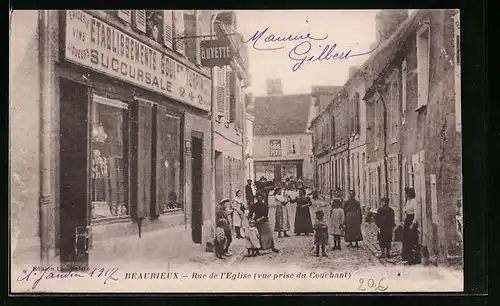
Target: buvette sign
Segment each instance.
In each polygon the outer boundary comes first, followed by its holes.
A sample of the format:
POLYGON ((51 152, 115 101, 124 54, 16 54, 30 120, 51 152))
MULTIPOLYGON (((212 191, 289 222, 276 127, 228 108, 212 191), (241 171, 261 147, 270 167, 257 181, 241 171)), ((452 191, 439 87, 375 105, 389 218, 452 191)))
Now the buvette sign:
POLYGON ((225 66, 230 64, 233 57, 233 53, 231 48, 230 39, 219 39, 217 40, 208 40, 200 42, 200 54, 201 62, 202 66, 211 68, 216 66, 221 67, 225 66))

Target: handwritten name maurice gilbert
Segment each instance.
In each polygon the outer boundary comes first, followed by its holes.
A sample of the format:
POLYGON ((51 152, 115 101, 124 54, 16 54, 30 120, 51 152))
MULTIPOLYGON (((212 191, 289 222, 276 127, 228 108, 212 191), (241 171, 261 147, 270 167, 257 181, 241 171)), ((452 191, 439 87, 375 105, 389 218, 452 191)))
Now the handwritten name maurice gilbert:
POLYGON ((346 60, 355 57, 370 54, 378 48, 378 45, 372 50, 360 53, 354 53, 351 49, 344 51, 337 51, 338 45, 335 43, 328 44, 321 49, 321 45, 318 45, 322 53, 317 54, 313 54, 312 48, 313 48, 311 41, 324 41, 328 39, 328 33, 322 37, 319 37, 309 33, 297 35, 291 34, 278 36, 269 31, 269 27, 262 30, 257 30, 253 36, 246 40, 241 39, 243 43, 252 43, 252 47, 256 50, 261 51, 274 51, 284 49, 287 42, 299 42, 289 50, 288 55, 289 59, 293 60, 295 63, 292 67, 292 71, 296 72, 305 62, 319 62, 327 60, 346 60), (276 43, 281 43, 281 45, 276 46, 276 43))

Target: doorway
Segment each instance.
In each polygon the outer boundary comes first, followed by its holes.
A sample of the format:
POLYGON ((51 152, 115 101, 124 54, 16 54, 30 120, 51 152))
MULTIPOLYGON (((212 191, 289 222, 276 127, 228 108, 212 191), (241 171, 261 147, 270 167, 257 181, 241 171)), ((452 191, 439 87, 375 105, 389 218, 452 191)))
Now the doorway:
POLYGON ((90 107, 90 89, 83 85, 61 78, 60 83, 60 161, 59 169, 60 181, 60 230, 60 263, 62 271, 87 269, 89 257, 88 250, 89 245, 90 207, 90 137, 90 125, 89 121, 90 107))
POLYGON ((192 233, 192 239, 194 243, 200 243, 202 242, 203 204, 203 165, 203 138, 194 136, 191 138, 192 146, 192 194, 192 219, 191 223, 192 233))

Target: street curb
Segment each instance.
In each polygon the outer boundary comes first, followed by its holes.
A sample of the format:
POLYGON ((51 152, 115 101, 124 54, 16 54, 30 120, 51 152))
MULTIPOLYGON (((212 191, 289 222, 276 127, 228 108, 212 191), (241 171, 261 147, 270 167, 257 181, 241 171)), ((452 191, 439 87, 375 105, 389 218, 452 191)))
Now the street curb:
POLYGON ((225 264, 228 266, 229 266, 233 264, 237 261, 243 259, 246 249, 244 248, 242 249, 225 264))
MULTIPOLYGON (((377 266, 382 267, 386 270, 387 266, 384 262, 379 259, 377 253, 377 249, 372 240, 367 238, 365 238, 365 244, 368 248, 368 250, 372 253, 374 258, 372 260, 377 266)), ((378 252, 380 252, 379 250, 378 252)))

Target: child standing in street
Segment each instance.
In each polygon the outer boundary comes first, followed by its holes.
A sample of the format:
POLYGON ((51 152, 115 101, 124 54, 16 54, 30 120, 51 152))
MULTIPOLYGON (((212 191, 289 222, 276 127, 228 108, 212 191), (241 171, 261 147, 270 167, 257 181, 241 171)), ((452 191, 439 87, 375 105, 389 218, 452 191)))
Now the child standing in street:
POLYGON ((247 252, 248 250, 248 256, 252 256, 250 257, 256 256, 259 254, 259 250, 261 247, 259 239, 259 235, 258 230, 255 226, 255 221, 251 218, 248 223, 248 229, 245 233, 247 252))
POLYGON ((328 242, 328 227, 325 221, 324 220, 324 211, 320 210, 316 212, 316 218, 314 227, 315 233, 315 238, 314 243, 316 246, 316 257, 319 257, 319 252, 321 246, 322 256, 327 257, 327 255, 325 251, 325 247, 328 242))
POLYGON ((214 244, 215 254, 217 258, 223 259, 224 257, 224 252, 226 245, 227 240, 224 228, 228 226, 227 220, 223 219, 219 219, 217 222, 216 232, 214 240, 214 244))
POLYGON ((333 236, 334 244, 332 250, 341 250, 340 242, 343 235, 344 229, 344 212, 341 206, 342 206, 340 199, 334 199, 332 202, 332 207, 330 212, 329 221, 331 232, 333 236))

